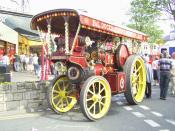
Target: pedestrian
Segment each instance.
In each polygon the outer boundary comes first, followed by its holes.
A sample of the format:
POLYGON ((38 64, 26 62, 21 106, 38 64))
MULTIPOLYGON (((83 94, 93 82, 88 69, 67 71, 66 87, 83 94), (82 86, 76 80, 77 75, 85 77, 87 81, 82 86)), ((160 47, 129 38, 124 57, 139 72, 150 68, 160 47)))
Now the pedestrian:
POLYGON ((158 75, 159 77, 158 72, 159 72, 158 69, 158 58, 156 57, 153 61, 152 63, 153 75, 154 84, 152 85, 156 85, 154 86, 158 85, 159 81, 158 77, 159 79, 158 75))
POLYGON ((39 67, 38 61, 38 57, 36 53, 35 53, 33 58, 33 62, 35 75, 38 75, 39 67))
POLYGON ((169 56, 167 52, 163 52, 161 55, 161 57, 159 61, 158 60, 158 64, 160 71, 160 81, 159 85, 160 89, 160 99, 165 100, 166 100, 168 88, 171 74, 170 71, 172 67, 172 62, 169 58, 169 56))
POLYGON ((2 58, 2 63, 5 67, 9 66, 10 62, 10 60, 7 54, 8 53, 4 53, 3 57, 2 58))
POLYGON ((25 69, 25 56, 23 52, 20 56, 20 63, 21 71, 23 72, 25 69))
POLYGON ((16 55, 15 53, 14 58, 14 70, 17 72, 19 72, 20 68, 20 58, 17 53, 16 55))
POLYGON ((24 70, 27 71, 28 71, 29 58, 30 57, 26 54, 25 53, 24 62, 24 70))
POLYGON ((175 52, 173 53, 172 54, 172 65, 171 74, 170 83, 171 81, 170 91, 171 95, 175 95, 175 52))
POLYGON ((34 71, 33 58, 33 54, 31 52, 29 59, 28 69, 31 73, 32 72, 34 71))
POLYGON ((4 53, 4 55, 2 57, 2 66, 4 67, 4 71, 7 72, 11 71, 10 70, 10 65, 9 67, 10 63, 10 60, 7 54, 8 53, 4 53))
POLYGON ((152 90, 151 84, 153 80, 153 72, 152 67, 148 60, 149 59, 145 60, 146 74, 146 88, 145 92, 146 98, 151 98, 152 90))

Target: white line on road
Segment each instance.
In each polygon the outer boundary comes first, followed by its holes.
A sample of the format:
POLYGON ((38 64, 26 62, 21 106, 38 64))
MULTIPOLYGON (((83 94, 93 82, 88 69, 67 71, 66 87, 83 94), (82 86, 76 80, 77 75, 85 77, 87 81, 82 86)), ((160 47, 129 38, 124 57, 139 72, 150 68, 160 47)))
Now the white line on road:
POLYGON ((144 120, 146 123, 153 127, 160 127, 160 125, 154 121, 152 120, 144 120))
POLYGON ((150 110, 150 108, 144 105, 139 105, 139 107, 145 110, 150 110))
POLYGON ((123 102, 119 101, 115 103, 119 104, 117 105, 123 105, 123 102))
POLYGON ((167 119, 166 120, 167 122, 172 124, 175 125, 175 121, 167 119))
POLYGON ((32 117, 37 117, 42 115, 40 114, 24 114, 20 115, 13 115, 4 117, 0 117, 0 120, 4 120, 15 119, 23 118, 32 117))
POLYGON ((85 129, 89 128, 89 126, 85 126, 71 125, 66 125, 60 124, 62 125, 57 125, 51 128, 53 129, 60 128, 65 128, 63 127, 68 128, 85 128, 85 129))
POLYGON ((130 111, 134 109, 128 106, 124 106, 123 108, 127 110, 128 111, 130 111))
POLYGON ((140 117, 145 117, 144 114, 143 114, 139 112, 132 112, 132 114, 133 114, 137 117, 142 118, 140 117))
POLYGON ((161 131, 171 131, 168 129, 164 129, 162 130, 158 130, 161 131))
POLYGON ((151 113, 158 117, 162 117, 163 115, 160 113, 153 111, 151 111, 151 113))

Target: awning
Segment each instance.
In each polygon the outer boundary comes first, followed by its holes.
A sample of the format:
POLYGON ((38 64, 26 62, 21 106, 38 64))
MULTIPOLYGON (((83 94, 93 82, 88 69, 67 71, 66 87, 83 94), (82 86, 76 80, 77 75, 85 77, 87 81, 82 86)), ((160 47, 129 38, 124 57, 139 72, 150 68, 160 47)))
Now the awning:
POLYGON ((12 29, 5 25, 1 22, 0 23, 0 40, 1 40, 17 45, 18 43, 18 33, 12 29))
POLYGON ((42 42, 36 41, 28 40, 29 46, 42 46, 44 44, 42 42))

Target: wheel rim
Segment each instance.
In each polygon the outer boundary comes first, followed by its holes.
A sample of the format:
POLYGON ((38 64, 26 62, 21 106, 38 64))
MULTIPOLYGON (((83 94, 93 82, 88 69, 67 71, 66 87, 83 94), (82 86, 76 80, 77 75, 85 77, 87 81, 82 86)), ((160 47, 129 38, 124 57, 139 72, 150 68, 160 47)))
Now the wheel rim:
POLYGON ((86 104, 86 108, 88 112, 88 114, 92 117, 96 119, 98 119, 102 117, 108 112, 111 100, 111 95, 110 88, 109 84, 105 81, 100 79, 96 79, 98 80, 95 80, 89 83, 89 85, 87 89, 86 98, 85 100, 86 104))
POLYGON ((146 83, 146 71, 143 60, 140 57, 139 59, 135 59, 137 60, 135 61, 133 67, 132 65, 131 81, 132 89, 132 93, 134 97, 135 101, 140 102, 141 102, 143 98, 145 93, 146 83))
POLYGON ((76 97, 76 96, 70 86, 70 82, 68 78, 65 76, 58 78, 54 85, 52 89, 51 100, 52 104, 54 109, 60 112, 66 112, 73 108, 73 107, 76 103, 77 102, 76 97))

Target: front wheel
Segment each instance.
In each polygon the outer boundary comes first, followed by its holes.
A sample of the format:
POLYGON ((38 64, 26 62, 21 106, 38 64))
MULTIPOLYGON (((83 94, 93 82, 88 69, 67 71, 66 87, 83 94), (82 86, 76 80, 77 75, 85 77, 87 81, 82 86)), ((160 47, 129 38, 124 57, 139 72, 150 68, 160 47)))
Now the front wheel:
POLYGON ((145 94, 146 84, 146 70, 145 65, 143 60, 140 56, 136 55, 132 55, 127 59, 125 64, 124 67, 124 71, 126 74, 126 83, 127 89, 125 93, 126 100, 127 100, 129 104, 135 105, 141 102, 142 102, 143 99, 145 94))
POLYGON ((48 96, 48 100, 51 107, 56 113, 62 113, 67 112, 72 109, 77 102, 76 95, 71 86, 70 80, 69 80, 67 76, 59 76, 59 77, 55 79, 48 90, 47 94, 48 96))
POLYGON ((110 86, 108 82, 104 77, 98 76, 93 76, 89 78, 88 78, 83 85, 83 86, 80 93, 80 106, 83 113, 89 120, 94 121, 99 119, 105 116, 107 113, 110 107, 111 101, 111 91, 110 86))

